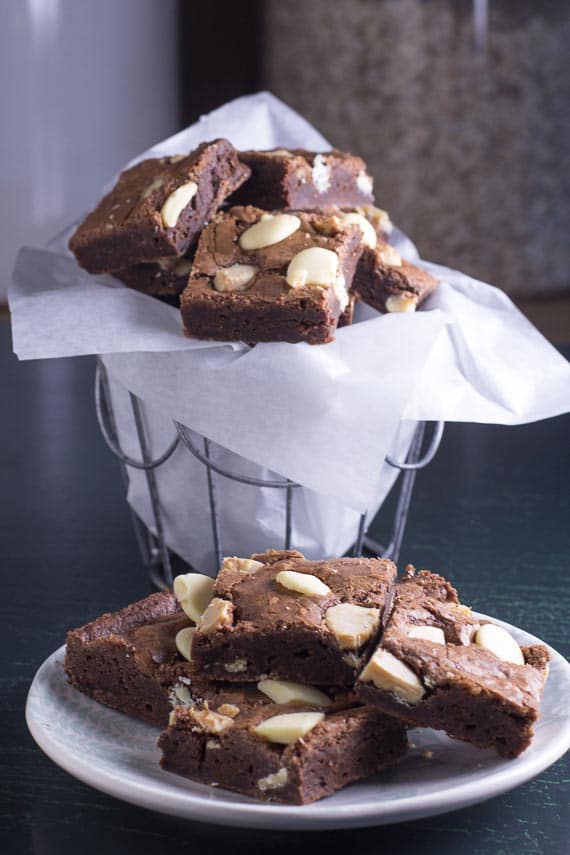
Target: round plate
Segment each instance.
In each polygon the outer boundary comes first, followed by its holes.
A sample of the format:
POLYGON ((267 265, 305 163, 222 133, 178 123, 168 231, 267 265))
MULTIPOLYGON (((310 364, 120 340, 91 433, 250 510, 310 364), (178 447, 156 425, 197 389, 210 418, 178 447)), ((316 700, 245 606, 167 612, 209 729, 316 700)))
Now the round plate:
MULTIPOLYGON (((302 807, 265 804, 228 791, 196 783, 163 771, 158 764, 160 753, 156 745, 157 729, 97 704, 68 685, 62 666, 65 650, 63 646, 46 660, 35 676, 28 695, 25 718, 36 742, 53 761, 78 779, 106 793, 136 805, 185 818, 231 826, 283 829, 327 829, 377 825, 411 820, 454 810, 488 799, 525 782, 555 762, 570 746, 570 665, 551 647, 552 663, 543 698, 541 715, 531 747, 515 760, 503 760, 490 750, 479 750, 428 728, 410 731, 411 750, 405 759, 390 771, 351 786, 312 805, 302 807)), ((522 644, 536 643, 539 639, 497 620, 522 644)))

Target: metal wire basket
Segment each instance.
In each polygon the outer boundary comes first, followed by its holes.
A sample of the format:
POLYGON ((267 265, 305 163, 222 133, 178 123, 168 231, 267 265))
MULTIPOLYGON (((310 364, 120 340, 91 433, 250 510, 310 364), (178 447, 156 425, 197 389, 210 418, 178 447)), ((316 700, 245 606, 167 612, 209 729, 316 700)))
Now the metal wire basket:
MULTIPOLYGON (((143 561, 148 571, 151 582, 159 589, 171 588, 173 576, 191 569, 183 559, 170 550, 165 539, 165 531, 156 472, 172 455, 181 443, 205 467, 206 471, 212 542, 217 563, 221 567, 224 550, 218 503, 218 479, 230 479, 250 488, 269 488, 283 491, 283 548, 294 548, 292 541, 292 526, 295 492, 301 485, 286 478, 258 479, 230 471, 216 462, 217 444, 202 436, 197 443, 188 427, 174 421, 175 438, 161 454, 152 457, 144 421, 141 399, 129 391, 129 399, 140 449, 140 459, 136 459, 124 452, 120 444, 107 373, 102 360, 97 358, 95 381, 95 402, 98 421, 104 440, 119 462, 124 482, 128 486, 128 467, 144 471, 151 505, 154 532, 131 510, 134 528, 143 561)), ((364 550, 397 561, 402 543, 417 471, 428 465, 437 453, 443 434, 444 422, 436 422, 427 448, 423 451, 426 422, 419 422, 415 429, 406 459, 401 462, 386 456, 386 463, 401 471, 400 484, 390 535, 384 546, 368 534, 368 511, 360 515, 351 555, 361 556, 364 550)))

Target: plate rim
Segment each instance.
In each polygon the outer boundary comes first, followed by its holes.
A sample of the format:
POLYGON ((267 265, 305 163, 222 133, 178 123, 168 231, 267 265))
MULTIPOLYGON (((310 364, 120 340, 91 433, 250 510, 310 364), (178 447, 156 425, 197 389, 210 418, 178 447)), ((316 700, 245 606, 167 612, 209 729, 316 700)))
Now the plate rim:
MULTIPOLYGON (((347 805, 327 804, 327 800, 304 806, 293 806, 251 801, 214 800, 208 795, 170 786, 166 793, 159 790, 155 781, 133 780, 126 788, 123 777, 108 770, 95 767, 78 755, 64 752, 50 734, 50 730, 36 720, 31 711, 32 698, 42 676, 63 656, 65 649, 63 644, 46 658, 35 673, 27 695, 25 714, 28 729, 41 750, 57 765, 75 778, 101 792, 134 805, 184 819, 232 827, 284 830, 311 830, 368 827, 413 820, 458 810, 492 798, 523 784, 547 768, 563 756, 570 747, 570 713, 562 720, 559 734, 537 754, 522 755, 476 781, 470 780, 423 795, 406 796, 395 801, 383 802, 373 798, 347 805)), ((565 680, 570 686, 570 666, 565 657, 549 645, 524 630, 493 617, 474 611, 475 616, 493 621, 505 629, 524 634, 523 642, 544 644, 551 656, 562 668, 565 680)))

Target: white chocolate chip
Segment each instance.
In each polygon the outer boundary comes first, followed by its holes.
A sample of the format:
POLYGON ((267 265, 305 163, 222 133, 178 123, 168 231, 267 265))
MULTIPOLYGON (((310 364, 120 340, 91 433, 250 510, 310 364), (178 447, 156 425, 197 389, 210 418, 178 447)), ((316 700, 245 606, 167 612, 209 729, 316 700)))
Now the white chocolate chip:
POLYGON ((222 748, 218 739, 208 739, 206 742, 206 749, 211 750, 216 750, 222 748))
POLYGON ((181 655, 188 661, 192 661, 192 656, 191 654, 193 637, 196 631, 196 627, 187 627, 189 628, 184 628, 177 632, 175 639, 176 648, 181 655))
POLYGON ((382 231, 385 235, 389 235, 393 230, 393 226, 389 214, 387 212, 372 205, 365 205, 363 206, 357 206, 355 210, 366 218, 376 230, 382 231))
POLYGON ((235 660, 224 665, 225 670, 229 673, 239 673, 247 670, 247 659, 240 658, 235 660))
POLYGON ((257 786, 260 791, 275 790, 281 788, 287 784, 288 780, 288 771, 284 766, 275 773, 270 774, 263 778, 258 779, 257 786))
POLYGON ((312 180, 314 185, 318 192, 322 194, 328 191, 330 187, 330 168, 325 158, 322 154, 318 154, 314 157, 312 171, 312 180))
POLYGON ((298 216, 287 214, 263 214, 259 221, 244 231, 239 238, 239 246, 246 251, 258 250, 277 243, 289 237, 301 227, 301 221, 298 216))
POLYGON ((231 627, 233 623, 233 613, 234 609, 233 604, 226 600, 219 598, 213 598, 198 621, 198 628, 202 634, 206 634, 231 627))
POLYGON ((261 562, 256 560, 245 558, 234 557, 224 557, 221 570, 239 571, 248 574, 252 574, 263 568, 265 565, 261 562))
POLYGON ((246 290, 260 269, 253 265, 241 264, 237 263, 228 267, 218 269, 215 274, 214 279, 214 287, 218 292, 239 291, 246 290))
POLYGON ((349 650, 357 650, 376 634, 380 623, 380 610, 375 608, 368 608, 348 603, 343 603, 330 607, 325 614, 325 622, 329 630, 336 638, 341 648, 349 650))
POLYGON ((218 708, 217 712, 221 714, 229 717, 233 719, 239 715, 240 709, 235 704, 225 703, 218 708))
POLYGON ((358 174, 356 180, 356 185, 359 191, 364 194, 372 196, 373 190, 373 179, 362 170, 358 174))
POLYGON ((388 313, 399 313, 403 312, 406 313, 415 312, 417 304, 418 298, 404 295, 391 295, 386 300, 385 306, 388 313))
POLYGON ((197 622, 205 610, 213 596, 214 580, 207 575, 196 573, 189 573, 177 576, 174 580, 173 585, 174 593, 181 606, 185 613, 192 621, 197 622))
POLYGON ((515 664, 524 665, 525 661, 520 647, 515 640, 507 631, 500 627, 493 624, 485 624, 480 627, 475 636, 475 643, 492 653, 501 660, 515 664))
POLYGON ((346 213, 343 218, 345 223, 357 225, 362 233, 362 245, 372 249, 377 245, 377 235, 375 229, 366 217, 358 213, 352 212, 350 213, 346 213))
POLYGON ((275 578, 277 583, 290 590, 299 593, 309 596, 325 596, 331 593, 331 589, 316 576, 312 574, 307 574, 289 570, 285 570, 278 573, 275 578))
POLYGON ((286 277, 287 282, 291 287, 296 288, 306 284, 310 286, 332 287, 337 277, 338 257, 336 253, 331 250, 320 247, 312 247, 301 251, 294 256, 288 266, 286 277))
POLYGON ((278 715, 267 719, 254 728, 254 734, 273 743, 290 744, 303 737, 325 718, 325 714, 321 712, 301 712, 278 715))
POLYGON ((271 680, 268 679, 259 681, 257 685, 258 690, 265 694, 276 704, 299 703, 307 703, 316 706, 328 706, 331 702, 328 696, 323 692, 316 688, 298 683, 289 681, 271 680))
POLYGON ((198 191, 198 186, 195 182, 191 181, 179 187, 168 196, 161 209, 160 213, 165 227, 170 228, 175 227, 182 212, 194 197, 198 191))
POLYGON ((389 266, 399 267, 402 266, 402 258, 399 252, 395 248, 388 244, 385 244, 377 250, 378 257, 381 262, 389 266))
POLYGON ((429 625, 411 625, 408 631, 408 637, 426 640, 440 644, 445 644, 445 635, 442 628, 429 625))
POLYGON ((392 693, 402 700, 410 704, 418 703, 425 694, 424 688, 414 671, 388 651, 383 649, 378 649, 374 654, 358 679, 363 682, 372 682, 376 687, 392 693))

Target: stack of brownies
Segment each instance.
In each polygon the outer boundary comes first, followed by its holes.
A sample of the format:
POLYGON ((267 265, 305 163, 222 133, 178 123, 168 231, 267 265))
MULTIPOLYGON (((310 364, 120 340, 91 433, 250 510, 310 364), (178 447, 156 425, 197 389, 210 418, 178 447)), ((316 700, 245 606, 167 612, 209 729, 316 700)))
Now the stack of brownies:
POLYGON ((480 620, 460 602, 453 587, 439 575, 409 567, 399 580, 394 563, 384 559, 344 558, 308 562, 299 551, 271 551, 246 558, 226 557, 216 580, 195 572, 176 577, 173 592, 159 593, 68 633, 65 668, 71 684, 95 700, 164 728, 159 740, 164 769, 207 784, 282 803, 306 804, 395 764, 407 751, 407 727, 434 727, 480 748, 493 748, 504 758, 516 757, 530 744, 548 668, 548 653, 542 645, 521 648, 502 627, 480 620))
POLYGON ((411 312, 435 289, 438 280, 407 261, 387 242, 392 228, 388 215, 374 206, 373 185, 362 158, 336 150, 320 154, 303 150, 238 151, 224 138, 203 144, 190 154, 146 160, 122 173, 115 187, 81 223, 69 242, 79 264, 92 274, 110 273, 130 287, 156 297, 178 300, 186 334, 196 338, 254 343, 270 341, 325 343, 333 340, 336 327, 351 324, 355 301, 361 300, 380 312, 411 312))

